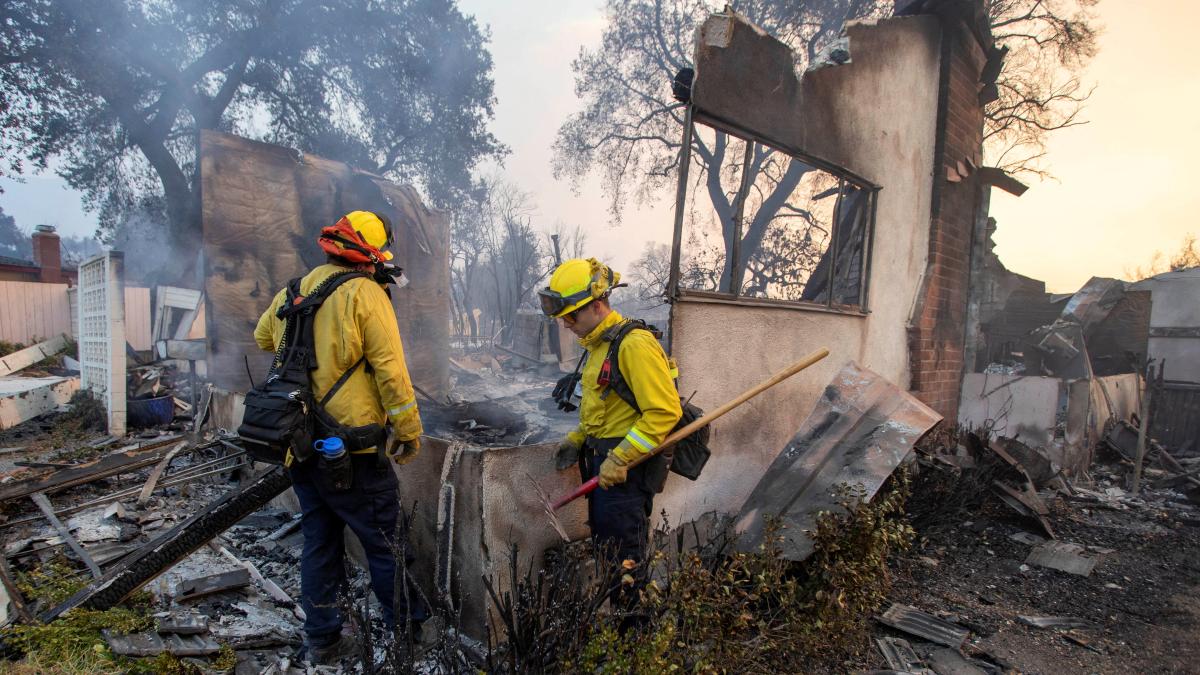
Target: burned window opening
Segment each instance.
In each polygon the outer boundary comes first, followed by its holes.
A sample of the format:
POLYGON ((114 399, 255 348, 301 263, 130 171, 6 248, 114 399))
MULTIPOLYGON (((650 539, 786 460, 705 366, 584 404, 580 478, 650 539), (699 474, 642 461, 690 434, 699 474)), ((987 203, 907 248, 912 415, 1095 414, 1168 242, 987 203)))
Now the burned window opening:
POLYGON ((694 152, 702 164, 717 168, 692 174, 680 171, 673 242, 671 295, 759 301, 803 308, 817 308, 850 313, 867 312, 867 278, 878 188, 842 170, 782 148, 752 134, 732 131, 725 125, 694 124, 690 113, 685 125, 680 167, 687 167, 694 152))

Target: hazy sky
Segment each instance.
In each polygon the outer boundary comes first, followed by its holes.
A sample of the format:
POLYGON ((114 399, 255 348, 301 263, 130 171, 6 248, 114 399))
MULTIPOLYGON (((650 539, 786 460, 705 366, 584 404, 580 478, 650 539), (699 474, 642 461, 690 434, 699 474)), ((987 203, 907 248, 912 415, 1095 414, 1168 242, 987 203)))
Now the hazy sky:
POLYGON ((991 212, 998 222, 996 249, 1007 268, 1046 281, 1051 292, 1073 292, 1092 275, 1125 278, 1125 271, 1147 263, 1157 249, 1166 253, 1176 250, 1186 232, 1200 233, 1200 195, 1196 159, 1200 154, 1200 64, 1193 51, 1195 21, 1200 18, 1200 5, 1182 0, 1102 0, 1098 9, 1105 31, 1100 40, 1101 49, 1086 76, 1098 85, 1084 113, 1090 124, 1057 132, 1048 145, 1049 164, 1058 181, 1036 183, 1019 199, 994 189, 991 212))
MULTIPOLYGON (((1091 123, 1055 134, 1049 145, 1049 167, 1058 180, 1037 183, 1020 199, 995 190, 991 213, 998 219, 997 252, 1012 271, 1046 280, 1051 291, 1073 291, 1092 275, 1123 277, 1126 271, 1147 262, 1156 250, 1173 251, 1187 232, 1200 232, 1195 214, 1200 211, 1200 191, 1195 188, 1195 160, 1200 154, 1200 60, 1189 53, 1200 6, 1180 0, 1101 0, 1100 19, 1105 28, 1100 53, 1085 76, 1098 87, 1084 115, 1091 123)), ((463 9, 491 27, 498 105, 492 131, 513 149, 503 168, 509 178, 534 195, 538 207, 534 224, 547 228, 557 221, 586 226, 595 255, 608 257, 620 271, 636 258, 646 240, 669 241, 672 193, 654 208, 629 208, 620 227, 611 226, 597 179, 590 180, 577 195, 551 175, 550 160, 555 131, 568 114, 578 109, 570 63, 583 45, 597 45, 605 21, 599 0, 497 2, 493 0, 459 0, 463 9)), ((5 180, 0 205, 25 227, 44 222, 56 224, 67 234, 94 232, 95 218, 82 212, 78 198, 52 176, 30 177, 24 185, 5 180)))

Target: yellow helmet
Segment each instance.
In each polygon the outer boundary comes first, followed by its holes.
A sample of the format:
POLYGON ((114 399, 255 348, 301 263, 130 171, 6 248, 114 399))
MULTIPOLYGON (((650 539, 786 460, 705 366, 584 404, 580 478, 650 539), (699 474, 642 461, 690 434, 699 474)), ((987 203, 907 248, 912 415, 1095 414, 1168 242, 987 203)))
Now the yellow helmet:
POLYGON ((615 288, 619 286, 620 275, 607 266, 593 258, 568 260, 559 265, 552 274, 548 286, 538 292, 542 310, 547 316, 559 318, 577 310, 594 300, 605 297, 615 288))
POLYGON ((332 226, 323 228, 318 243, 328 253, 358 263, 389 261, 393 258, 392 253, 383 249, 393 243, 391 225, 385 215, 367 211, 352 211, 344 216, 332 226))

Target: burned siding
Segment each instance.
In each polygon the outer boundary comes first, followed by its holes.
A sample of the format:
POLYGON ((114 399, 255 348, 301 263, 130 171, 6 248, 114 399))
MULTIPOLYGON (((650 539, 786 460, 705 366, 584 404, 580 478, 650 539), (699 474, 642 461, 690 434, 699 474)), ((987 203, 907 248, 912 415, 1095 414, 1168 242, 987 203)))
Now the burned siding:
POLYGON ((411 284, 405 289, 393 289, 393 300, 412 378, 424 389, 436 395, 446 389, 448 377, 448 321, 449 305, 448 218, 424 206, 414 189, 354 170, 346 165, 288 149, 206 130, 201 136, 201 176, 209 378, 220 388, 240 392, 249 388, 244 357, 256 377, 266 371, 271 357, 254 343, 253 332, 259 316, 286 282, 323 262, 324 256, 315 242, 320 228, 334 223, 345 212, 360 209, 386 213, 395 227, 394 261, 403 268, 411 284))

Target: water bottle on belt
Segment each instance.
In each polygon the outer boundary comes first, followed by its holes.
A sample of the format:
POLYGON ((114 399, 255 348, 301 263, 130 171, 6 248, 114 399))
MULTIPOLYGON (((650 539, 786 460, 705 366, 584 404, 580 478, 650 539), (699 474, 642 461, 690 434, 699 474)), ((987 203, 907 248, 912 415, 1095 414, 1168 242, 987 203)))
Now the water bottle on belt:
POLYGON ((331 437, 314 442, 313 446, 320 454, 320 461, 322 472, 335 491, 347 491, 352 487, 353 469, 350 455, 345 448, 343 441, 337 437, 331 437))

